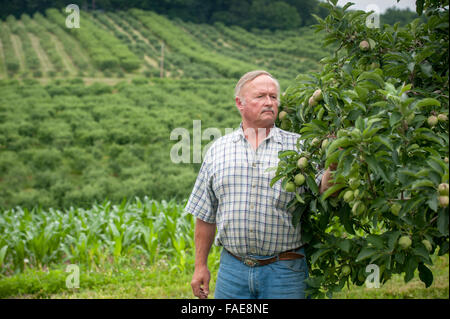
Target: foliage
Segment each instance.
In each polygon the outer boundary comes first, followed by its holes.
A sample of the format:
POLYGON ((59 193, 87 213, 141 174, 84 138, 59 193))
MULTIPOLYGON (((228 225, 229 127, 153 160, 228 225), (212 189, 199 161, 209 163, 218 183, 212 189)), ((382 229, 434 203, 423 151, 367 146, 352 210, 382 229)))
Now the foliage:
POLYGON ((351 4, 338 8, 334 0, 322 4, 331 12, 325 19, 318 18, 316 30, 326 32, 326 44, 335 44, 338 48, 334 54, 322 60, 323 68, 321 72, 300 74, 282 98, 282 108, 287 114, 281 125, 301 134, 302 151, 280 154, 280 162, 274 182, 282 178, 285 184, 301 171, 306 176, 307 188, 290 203, 296 207, 293 223, 301 222, 301 229, 311 270, 309 293, 314 297, 331 296, 350 283, 362 286, 366 279, 366 265, 375 264, 379 267, 380 283, 385 283, 394 274, 404 274, 404 282, 410 281, 418 269, 420 279, 429 287, 433 281, 430 254, 448 255, 449 235, 448 191, 446 196, 437 190, 440 184, 448 183, 449 176, 448 155, 449 137, 448 122, 449 86, 448 41, 448 1, 425 5, 426 23, 416 20, 404 27, 385 25, 378 29, 368 28, 365 22, 370 13, 346 10, 351 4), (321 195, 314 180, 317 169, 325 169, 336 166, 333 175, 333 186, 321 195), (308 167, 302 168, 297 167, 297 161, 302 155, 308 159, 308 167), (430 120, 441 114, 441 121, 430 120))
MULTIPOLYGON (((120 265, 122 258, 139 257, 151 264, 163 258, 170 262, 170 271, 176 273, 186 273, 193 270, 194 262, 194 219, 183 212, 184 204, 173 201, 168 202, 164 201, 158 202, 143 196, 143 200, 124 201, 119 205, 113 205, 108 200, 87 210, 73 207, 65 211, 61 210, 35 208, 31 210, 19 208, 3 211, 0 215, 0 277, 4 275, 8 276, 22 272, 26 269, 41 269, 66 264, 76 264, 90 270, 99 268, 107 261, 113 260, 116 265, 120 265)), ((219 250, 217 246, 211 255, 217 256, 219 250)))

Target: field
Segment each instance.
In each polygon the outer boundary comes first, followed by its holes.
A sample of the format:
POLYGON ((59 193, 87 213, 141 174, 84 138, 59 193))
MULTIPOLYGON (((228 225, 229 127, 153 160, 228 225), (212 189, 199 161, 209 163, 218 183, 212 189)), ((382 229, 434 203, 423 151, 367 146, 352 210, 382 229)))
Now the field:
MULTIPOLYGON (((0 220, 0 230, 3 235, 0 242, 0 298, 150 298, 154 299, 169 298, 192 298, 190 283, 194 261, 194 247, 193 243, 194 221, 192 216, 183 213, 184 205, 173 202, 159 202, 145 198, 143 201, 124 202, 120 205, 112 205, 109 201, 86 210, 73 208, 68 211, 53 210, 45 211, 37 209, 33 211, 12 209, 4 212, 0 220), (79 288, 73 288, 67 281, 73 271, 66 267, 76 264, 79 268, 79 288)), ((333 296, 338 299, 365 298, 401 299, 406 298, 448 298, 448 255, 440 256, 434 255, 432 269, 436 276, 435 280, 431 287, 425 288, 417 277, 405 284, 402 277, 396 276, 379 289, 352 286, 333 296)), ((212 275, 211 292, 213 294, 220 253, 219 247, 213 246, 209 259, 209 267, 212 275)))
MULTIPOLYGON (((23 15, 18 19, 11 16, 0 22, 0 298, 193 298, 190 284, 194 261, 194 219, 182 211, 201 165, 193 149, 204 149, 214 136, 206 130, 214 127, 222 134, 240 124, 240 116, 234 105, 233 92, 235 83, 244 72, 254 69, 266 69, 279 79, 283 91, 299 73, 320 69, 320 59, 329 54, 333 48, 321 48, 322 37, 309 28, 288 31, 246 30, 221 24, 201 25, 166 18, 152 12, 135 9, 115 12, 81 11, 81 29, 68 29, 65 24, 65 12, 50 8, 45 14, 23 15), (76 265, 80 268, 79 288, 67 288, 67 265, 76 265), (186 146, 188 162, 177 163, 171 158, 175 145, 186 146), (197 123, 201 123, 201 140, 194 138, 197 123), (184 134, 171 136, 179 128, 184 134)), ((379 290, 350 286, 334 298, 448 298, 448 255, 434 258, 435 282, 427 290, 417 277, 406 285, 401 277, 396 277, 379 290)), ((214 246, 209 258, 212 292, 218 268, 220 249, 214 246)))
MULTIPOLYGON (((218 128, 223 135, 226 128, 236 128, 241 120, 233 99, 233 88, 241 73, 254 68, 266 68, 279 77, 283 90, 297 73, 319 68, 318 60, 327 52, 320 48, 320 39, 310 30, 249 33, 242 28, 219 25, 201 25, 169 20, 153 13, 133 9, 128 12, 104 13, 82 11, 80 19, 83 27, 76 29, 65 28, 65 15, 55 9, 48 9, 45 16, 37 13, 32 17, 23 14, 19 21, 11 16, 0 23, 0 152, 0 207, 9 208, 18 206, 31 208, 38 203, 44 207, 68 208, 72 205, 88 207, 96 201, 101 202, 107 199, 118 204, 122 199, 147 196, 158 200, 174 198, 180 200, 188 197, 200 163, 193 160, 193 121, 201 121, 202 133, 208 128, 218 128), (190 133, 190 163, 172 163, 170 151, 180 138, 170 134, 176 128, 183 128, 190 133)), ((211 140, 212 136, 204 136, 200 143, 204 146, 211 140)))

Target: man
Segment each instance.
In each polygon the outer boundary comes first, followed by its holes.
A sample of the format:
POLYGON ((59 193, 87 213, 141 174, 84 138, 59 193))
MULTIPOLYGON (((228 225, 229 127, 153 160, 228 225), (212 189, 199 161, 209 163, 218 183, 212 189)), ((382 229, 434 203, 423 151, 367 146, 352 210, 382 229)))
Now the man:
MULTIPOLYGON (((215 298, 305 298, 305 279, 309 276, 299 229, 292 226, 292 212, 286 209, 287 204, 296 194, 287 192, 281 188, 281 181, 276 182, 273 187, 269 185, 274 173, 266 170, 270 167, 276 167, 278 163, 278 152, 282 150, 295 150, 299 135, 281 130, 274 125, 278 112, 280 89, 278 81, 265 71, 253 71, 245 74, 238 82, 235 89, 235 102, 243 120, 239 129, 216 140, 207 151, 185 211, 196 216, 195 237, 195 269, 191 284, 194 295, 200 298, 208 298, 210 275, 207 265, 207 258, 217 230, 216 244, 223 246, 215 293, 215 298)), ((329 171, 323 174, 320 192, 325 191, 328 187, 329 171)))

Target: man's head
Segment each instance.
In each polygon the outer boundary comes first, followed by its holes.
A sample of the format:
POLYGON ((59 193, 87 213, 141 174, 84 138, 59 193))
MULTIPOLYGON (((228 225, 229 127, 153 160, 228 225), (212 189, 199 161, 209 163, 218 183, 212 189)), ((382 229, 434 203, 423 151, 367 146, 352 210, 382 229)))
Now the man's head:
POLYGON ((270 73, 260 70, 247 72, 238 82, 235 88, 235 97, 236 105, 240 112, 243 119, 244 125, 252 127, 270 127, 274 124, 278 111, 280 87, 278 82, 270 73))

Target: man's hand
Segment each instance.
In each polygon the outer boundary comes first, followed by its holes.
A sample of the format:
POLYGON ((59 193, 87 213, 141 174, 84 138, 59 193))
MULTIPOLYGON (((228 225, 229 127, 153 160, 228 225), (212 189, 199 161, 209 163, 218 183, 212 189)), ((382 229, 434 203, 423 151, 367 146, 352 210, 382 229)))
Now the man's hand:
POLYGON ((197 217, 195 229, 195 268, 191 284, 192 289, 195 296, 201 299, 207 299, 209 292, 210 273, 207 266, 208 255, 213 242, 216 228, 216 224, 207 223, 198 218, 197 217))
POLYGON ((206 266, 204 267, 196 267, 194 273, 191 283, 191 285, 193 292, 195 296, 201 299, 208 299, 209 289, 210 273, 207 267, 206 266))
MULTIPOLYGON (((320 187, 320 191, 321 195, 323 193, 334 184, 330 183, 330 179, 332 179, 332 171, 336 170, 337 166, 337 163, 333 163, 331 164, 330 164, 328 169, 327 169, 322 177, 322 179, 320 187)), ((330 196, 335 197, 339 194, 339 191, 337 191, 330 196)))

